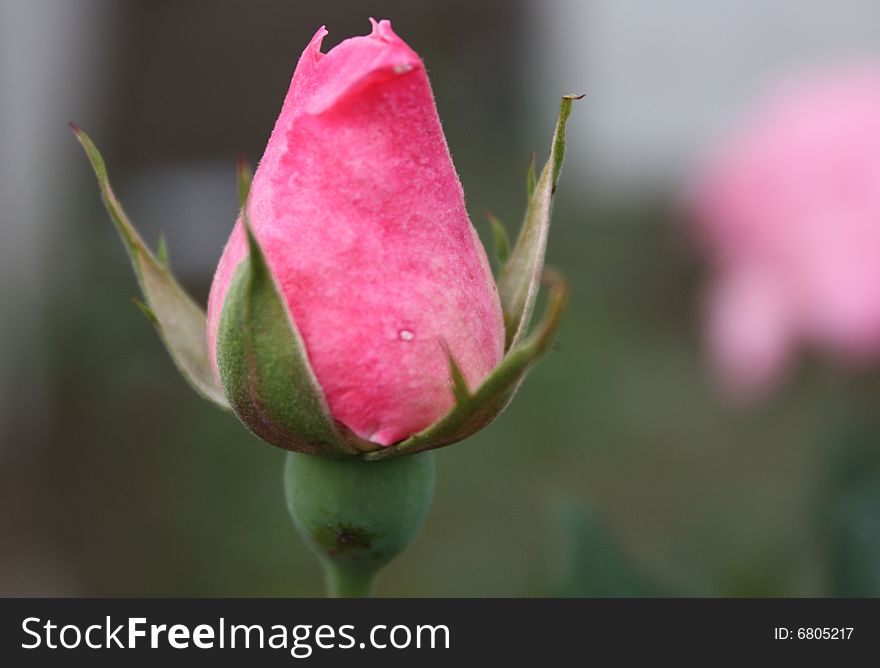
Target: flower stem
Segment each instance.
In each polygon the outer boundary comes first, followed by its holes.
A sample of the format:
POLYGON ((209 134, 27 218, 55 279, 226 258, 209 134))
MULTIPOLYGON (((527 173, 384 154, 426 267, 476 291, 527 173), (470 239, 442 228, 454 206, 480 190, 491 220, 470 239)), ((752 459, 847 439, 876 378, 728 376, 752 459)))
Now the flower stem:
POLYGON ((361 569, 347 568, 340 563, 327 560, 322 560, 325 576, 327 596, 333 598, 356 598, 369 597, 373 595, 376 572, 361 569))

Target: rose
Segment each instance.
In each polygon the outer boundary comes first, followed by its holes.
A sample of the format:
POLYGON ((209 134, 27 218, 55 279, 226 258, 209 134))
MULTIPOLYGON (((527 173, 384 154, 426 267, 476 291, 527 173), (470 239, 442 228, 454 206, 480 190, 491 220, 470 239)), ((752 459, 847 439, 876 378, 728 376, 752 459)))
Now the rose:
MULTIPOLYGON (((250 189, 249 222, 305 345, 315 375, 333 417, 363 439, 383 445, 395 443, 432 424, 452 407, 447 352, 455 357, 469 386, 478 386, 504 354, 504 327, 500 304, 486 255, 469 221, 462 191, 446 146, 425 70, 420 58, 384 22, 373 22, 372 35, 347 39, 324 55, 319 49, 327 30, 319 30, 301 57, 283 107, 250 189)), ((239 222, 220 260, 208 304, 209 349, 213 360, 222 305, 237 267, 248 254, 243 225, 239 222)))
POLYGON ((708 254, 713 273, 707 304, 707 326, 712 356, 727 387, 740 396, 768 390, 781 378, 799 344, 810 346, 846 364, 862 365, 880 358, 880 68, 858 67, 828 72, 784 85, 752 120, 729 137, 713 154, 695 186, 693 204, 699 237, 708 254))
MULTIPOLYGON (((75 128, 95 168, 107 207, 131 255, 145 298, 144 310, 157 326, 180 370, 203 395, 234 411, 255 434, 278 447, 314 454, 361 456, 371 460, 412 453, 454 443, 486 425, 506 406, 527 371, 553 340, 565 299, 565 286, 555 274, 542 272, 550 209, 564 153, 564 130, 573 97, 564 97, 549 159, 538 180, 530 169, 528 209, 521 234, 501 270, 496 291, 485 253, 470 223, 421 60, 392 30, 389 21, 374 22, 371 35, 348 39, 325 55, 319 49, 326 30, 320 28, 300 59, 280 115, 251 186, 246 170, 240 170, 241 214, 219 264, 212 287, 207 318, 173 280, 162 245, 158 257, 152 254, 127 220, 109 185, 103 161, 86 134, 75 128), (542 273, 551 286, 547 317, 531 336, 528 330, 542 273)), ((494 223, 501 247, 507 248, 501 227, 494 223)))
POLYGON ((528 204, 523 228, 511 252, 501 223, 491 217, 501 266, 496 290, 484 251, 470 223, 420 58, 392 32, 389 22, 374 22, 371 35, 347 40, 325 55, 319 51, 325 29, 319 30, 300 59, 280 115, 252 184, 247 166, 239 165, 240 216, 220 261, 211 291, 207 316, 180 287, 170 271, 164 240, 154 256, 126 217, 109 184, 103 160, 89 137, 73 126, 95 169, 106 205, 132 260, 146 302, 139 306, 154 323, 178 367, 199 393, 225 408, 231 408, 249 429, 269 443, 289 450, 284 476, 286 497, 293 522, 323 563, 330 595, 368 596, 377 572, 413 540, 428 510, 434 485, 434 458, 428 450, 460 441, 492 421, 509 402, 528 370, 552 343, 565 302, 566 286, 556 273, 542 270, 552 202, 564 154, 564 132, 573 97, 563 97, 549 160, 536 181, 533 161, 528 172, 528 204), (532 334, 529 330, 541 275, 550 286, 546 317, 532 334))

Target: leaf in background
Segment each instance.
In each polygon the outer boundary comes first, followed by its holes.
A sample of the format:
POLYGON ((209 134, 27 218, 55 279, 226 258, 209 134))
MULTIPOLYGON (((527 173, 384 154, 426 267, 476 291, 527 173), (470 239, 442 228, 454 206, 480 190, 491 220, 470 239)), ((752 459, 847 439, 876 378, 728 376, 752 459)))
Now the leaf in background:
POLYGON ((831 595, 839 597, 880 597, 880 450, 876 447, 880 424, 873 401, 864 410, 866 414, 850 416, 843 434, 839 436, 831 450, 833 458, 830 465, 830 483, 820 505, 820 511, 827 520, 825 536, 828 548, 831 595))
POLYGON ((831 538, 831 577, 832 595, 836 597, 880 597, 880 476, 870 484, 866 484, 847 490, 836 503, 833 515, 831 538))
MULTIPOLYGON (((83 130, 72 124, 70 125, 85 151, 95 172, 105 205, 126 247, 135 271, 148 310, 141 309, 155 322, 158 332, 177 367, 197 392, 224 409, 229 409, 223 390, 215 380, 207 350, 206 317, 204 312, 186 293, 173 276, 167 266, 167 249, 160 251, 164 262, 154 256, 126 216, 110 185, 104 161, 96 146, 83 130)), ((160 243, 160 249, 164 248, 164 243, 160 243)))
POLYGON ((566 502, 557 508, 557 521, 562 531, 565 544, 564 556, 567 563, 567 569, 561 581, 554 589, 554 595, 568 597, 640 597, 656 595, 644 578, 620 549, 595 511, 587 506, 566 502))
POLYGON ((556 127, 553 138, 550 156, 529 199, 524 221, 515 246, 499 277, 498 286, 505 322, 507 349, 511 349, 526 336, 536 301, 546 250, 552 202, 564 158, 565 142, 565 126, 570 115, 573 100, 582 98, 568 94, 562 98, 556 127))

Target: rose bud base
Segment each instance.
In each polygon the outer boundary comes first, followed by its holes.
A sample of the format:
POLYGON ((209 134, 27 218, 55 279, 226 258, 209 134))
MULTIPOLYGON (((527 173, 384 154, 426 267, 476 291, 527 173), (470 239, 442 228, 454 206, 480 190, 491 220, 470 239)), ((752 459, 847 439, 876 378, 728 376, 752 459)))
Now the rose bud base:
POLYGON ((335 459, 293 452, 287 456, 284 477, 287 506, 296 527, 324 565, 328 593, 335 597, 370 596, 376 574, 414 540, 427 514, 433 494, 435 478, 434 457, 432 451, 374 462, 357 459, 335 459))

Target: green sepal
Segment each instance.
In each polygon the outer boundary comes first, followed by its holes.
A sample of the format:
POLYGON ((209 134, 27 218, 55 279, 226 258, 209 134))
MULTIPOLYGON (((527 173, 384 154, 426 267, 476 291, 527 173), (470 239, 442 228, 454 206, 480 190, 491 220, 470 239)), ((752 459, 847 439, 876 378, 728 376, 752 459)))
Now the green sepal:
POLYGON ((448 351, 451 385, 456 404, 445 416, 431 426, 399 443, 364 455, 365 460, 378 460, 442 447, 464 439, 491 423, 509 403, 528 371, 552 344, 568 298, 568 289, 563 277, 553 270, 544 268, 544 262, 552 199, 555 192, 564 157, 566 123, 570 115, 573 101, 584 96, 567 95, 562 97, 549 158, 536 183, 535 176, 535 157, 533 153, 527 172, 528 205, 524 222, 515 246, 507 258, 509 244, 503 225, 491 214, 486 214, 492 226, 498 254, 503 263, 498 284, 505 324, 506 341, 504 358, 475 391, 470 391, 455 360, 448 351), (544 319, 533 334, 528 334, 541 279, 550 287, 544 319))
POLYGON ((530 200, 533 195, 536 188, 536 154, 533 150, 531 154, 526 176, 527 200, 530 200))
POLYGON ((504 226, 498 218, 489 211, 485 214, 492 229, 495 249, 495 254, 498 261, 502 267, 507 261, 510 254, 510 244, 508 235, 504 226))
POLYGON ((136 298, 132 298, 132 301, 135 305, 143 314, 153 325, 158 327, 159 323, 157 318, 155 314, 149 306, 142 301, 136 298))
POLYGON ((161 266, 167 269, 170 269, 170 259, 167 241, 163 233, 160 232, 157 244, 157 259, 161 266))
POLYGON ((103 158, 95 145, 85 132, 75 125, 70 125, 84 149, 96 175, 104 203, 130 257, 144 300, 142 311, 153 321, 165 346, 178 369, 198 393, 225 409, 229 408, 222 389, 214 378, 207 348, 207 329, 205 313, 181 287, 167 266, 167 250, 161 251, 165 244, 160 242, 160 259, 154 256, 127 217, 110 184, 103 158))
POLYGON ((271 444, 290 451, 333 456, 349 456, 381 446, 358 438, 331 417, 323 392, 313 372, 300 334, 276 285, 261 248, 248 222, 244 206, 241 215, 250 251, 236 271, 224 300, 217 338, 218 365, 222 382, 233 411, 254 434, 271 444))
POLYGON ((452 384, 452 392, 457 404, 467 404, 471 399, 472 395, 468 386, 465 376, 451 351, 447 347, 446 351, 450 373, 450 377, 452 384))
MULTIPOLYGON (((555 270, 547 269, 544 274, 544 280, 549 289, 546 311, 543 320, 532 335, 507 353, 498 366, 490 372, 479 387, 465 398, 460 396, 461 391, 454 391, 457 403, 445 416, 428 428, 399 443, 364 455, 366 460, 376 460, 419 452, 449 445, 464 439, 488 425, 502 412, 513 396, 527 373, 535 363, 550 347, 555 337, 568 297, 568 288, 563 278, 555 270)), ((451 371, 454 386, 456 373, 451 371)))
POLYGON ((239 155, 237 159, 237 188, 239 209, 243 209, 248 197, 253 176, 253 171, 245 156, 239 155))
POLYGON ((546 249, 552 202, 564 158, 566 123, 570 115, 573 101, 584 96, 567 95, 562 97, 549 157, 534 188, 529 184, 530 195, 524 222, 515 245, 501 272, 498 282, 499 294, 505 321, 506 349, 511 350, 526 336, 535 305, 546 249))

